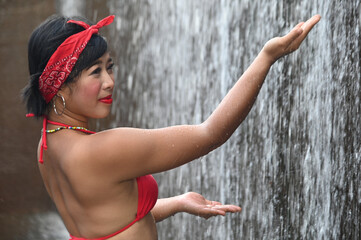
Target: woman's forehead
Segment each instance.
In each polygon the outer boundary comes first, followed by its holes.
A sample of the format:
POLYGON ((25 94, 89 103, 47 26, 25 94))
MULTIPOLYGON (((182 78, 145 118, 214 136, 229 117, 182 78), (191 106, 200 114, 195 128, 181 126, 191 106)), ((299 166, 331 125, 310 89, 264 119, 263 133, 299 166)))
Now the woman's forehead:
POLYGON ((112 59, 110 55, 110 52, 108 51, 104 53, 103 56, 102 56, 95 61, 97 62, 106 63, 112 61, 112 59))
POLYGON ((107 52, 102 55, 104 56, 102 56, 93 62, 87 69, 88 69, 95 65, 100 65, 105 63, 105 64, 109 62, 112 62, 112 59, 109 52, 107 52))

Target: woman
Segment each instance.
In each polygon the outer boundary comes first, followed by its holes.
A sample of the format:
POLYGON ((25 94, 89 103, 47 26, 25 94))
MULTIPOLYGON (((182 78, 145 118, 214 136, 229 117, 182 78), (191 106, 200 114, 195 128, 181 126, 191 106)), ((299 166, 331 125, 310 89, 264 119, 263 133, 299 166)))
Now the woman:
POLYGON ((269 40, 252 64, 225 97, 221 103, 206 121, 199 125, 185 126, 176 126, 153 130, 126 128, 117 128, 95 133, 87 130, 89 118, 103 118, 109 115, 114 85, 113 63, 108 51, 106 41, 97 33, 100 28, 113 22, 113 16, 109 16, 94 26, 86 19, 69 20, 63 17, 52 17, 47 20, 34 31, 29 41, 29 58, 30 82, 23 92, 28 111, 37 117, 43 117, 43 134, 38 147, 39 166, 47 191, 54 202, 70 234, 72 239, 157 239, 156 223, 178 212, 185 212, 206 218, 217 215, 223 215, 227 212, 240 212, 239 207, 206 200, 198 193, 189 193, 171 198, 157 200, 158 193, 157 184, 151 174, 172 169, 198 158, 221 146, 232 134, 248 113, 272 64, 279 58, 297 49, 315 24, 321 19, 317 14, 305 23, 300 23, 286 36, 269 40))

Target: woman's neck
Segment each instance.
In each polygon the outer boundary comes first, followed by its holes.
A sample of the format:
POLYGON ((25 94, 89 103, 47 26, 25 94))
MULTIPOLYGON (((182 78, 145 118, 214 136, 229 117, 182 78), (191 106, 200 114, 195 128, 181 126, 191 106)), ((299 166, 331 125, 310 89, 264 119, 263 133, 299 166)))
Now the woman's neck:
POLYGON ((81 127, 88 128, 89 124, 88 123, 88 119, 79 116, 75 116, 69 112, 68 111, 64 111, 61 115, 57 115, 54 111, 50 111, 48 115, 48 119, 52 121, 61 123, 76 127, 81 127))

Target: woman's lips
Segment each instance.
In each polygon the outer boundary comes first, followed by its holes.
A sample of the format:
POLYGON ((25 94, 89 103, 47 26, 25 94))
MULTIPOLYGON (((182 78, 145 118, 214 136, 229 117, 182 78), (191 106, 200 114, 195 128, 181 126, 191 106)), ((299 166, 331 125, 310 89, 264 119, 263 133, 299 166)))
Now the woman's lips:
POLYGON ((113 100, 112 97, 112 95, 109 95, 109 96, 99 99, 99 101, 104 103, 107 104, 111 104, 113 100))

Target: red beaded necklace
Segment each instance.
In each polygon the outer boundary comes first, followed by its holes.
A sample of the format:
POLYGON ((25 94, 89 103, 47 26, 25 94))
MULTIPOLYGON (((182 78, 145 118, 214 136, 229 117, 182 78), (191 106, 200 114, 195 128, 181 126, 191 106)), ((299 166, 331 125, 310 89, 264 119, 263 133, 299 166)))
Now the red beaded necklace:
POLYGON ((42 165, 43 163, 43 151, 47 149, 46 133, 53 133, 63 129, 69 129, 79 131, 90 134, 93 134, 97 132, 91 131, 83 127, 76 127, 61 123, 49 120, 48 120, 46 116, 44 116, 43 119, 43 131, 42 142, 40 148, 40 152, 39 161, 42 165), (51 130, 46 130, 47 123, 60 126, 59 128, 51 130))

